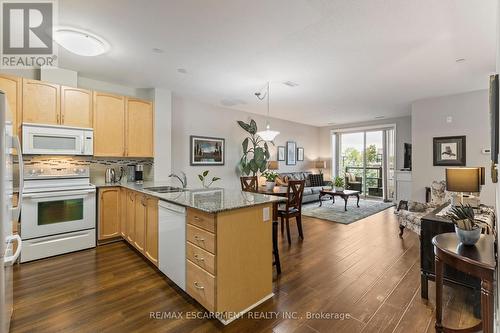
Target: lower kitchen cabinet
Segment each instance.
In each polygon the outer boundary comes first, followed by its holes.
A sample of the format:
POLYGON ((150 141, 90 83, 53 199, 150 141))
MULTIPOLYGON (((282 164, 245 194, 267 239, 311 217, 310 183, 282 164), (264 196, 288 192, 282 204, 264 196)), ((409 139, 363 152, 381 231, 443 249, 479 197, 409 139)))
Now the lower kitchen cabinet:
POLYGON ((145 252, 145 256, 153 263, 158 267, 158 233, 159 229, 158 222, 158 199, 151 197, 146 197, 146 229, 145 252))
POLYGON ((98 192, 98 208, 99 206, 98 215, 98 240, 103 240, 113 238, 120 236, 120 221, 121 217, 120 204, 121 198, 120 194, 121 192, 119 187, 110 187, 108 188, 101 188, 98 192))
POLYGON ((99 189, 99 209, 98 218, 99 220, 98 239, 101 240, 112 238, 121 237, 134 247, 156 266, 158 266, 158 199, 135 191, 119 187, 105 187, 99 189))
POLYGON ((135 193, 135 219, 134 223, 135 227, 134 236, 134 241, 133 243, 134 247, 142 253, 144 253, 145 236, 146 222, 146 195, 139 193, 135 193))

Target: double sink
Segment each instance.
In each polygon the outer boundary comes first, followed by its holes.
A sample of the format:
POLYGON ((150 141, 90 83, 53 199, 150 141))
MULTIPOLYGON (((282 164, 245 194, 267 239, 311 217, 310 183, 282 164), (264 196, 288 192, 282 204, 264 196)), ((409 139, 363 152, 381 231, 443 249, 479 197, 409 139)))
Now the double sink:
POLYGON ((158 186, 156 187, 147 187, 143 189, 149 191, 150 191, 158 193, 173 193, 186 191, 187 190, 179 187, 167 186, 158 186))

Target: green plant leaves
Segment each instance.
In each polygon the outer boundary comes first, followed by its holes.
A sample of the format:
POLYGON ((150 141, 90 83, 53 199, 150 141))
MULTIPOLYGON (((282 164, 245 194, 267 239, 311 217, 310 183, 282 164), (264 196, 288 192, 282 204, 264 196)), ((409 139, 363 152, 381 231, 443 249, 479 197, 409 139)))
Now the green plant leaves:
POLYGON ((247 154, 248 150, 249 137, 248 139, 248 137, 246 138, 245 139, 242 144, 243 149, 243 153, 246 154, 247 154))
POLYGON ((256 123, 252 118, 249 125, 249 133, 254 134, 258 133, 257 132, 257 125, 256 123))
POLYGON ((208 175, 209 171, 207 170, 206 170, 202 173, 203 177, 206 177, 208 175))
POLYGON ((204 178, 201 174, 199 176, 198 174, 198 178, 201 179, 199 180, 203 182, 204 178))
POLYGON ((241 128, 242 128, 246 131, 250 133, 250 124, 246 124, 245 122, 241 121, 237 121, 237 122, 241 128))
POLYGON ((214 182, 221 179, 222 178, 217 177, 213 177, 212 180, 212 182, 214 182))

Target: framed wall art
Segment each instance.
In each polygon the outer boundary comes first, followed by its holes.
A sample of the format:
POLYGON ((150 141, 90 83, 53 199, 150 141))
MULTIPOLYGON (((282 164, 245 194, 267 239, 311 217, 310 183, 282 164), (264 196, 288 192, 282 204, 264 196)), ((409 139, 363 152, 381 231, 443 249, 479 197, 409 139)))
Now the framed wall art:
POLYGON ((433 138, 433 166, 466 166, 466 136, 450 136, 448 137, 437 137, 433 138))
POLYGON ((190 166, 209 166, 224 165, 225 161, 225 139, 221 138, 206 137, 198 136, 190 136, 190 166))

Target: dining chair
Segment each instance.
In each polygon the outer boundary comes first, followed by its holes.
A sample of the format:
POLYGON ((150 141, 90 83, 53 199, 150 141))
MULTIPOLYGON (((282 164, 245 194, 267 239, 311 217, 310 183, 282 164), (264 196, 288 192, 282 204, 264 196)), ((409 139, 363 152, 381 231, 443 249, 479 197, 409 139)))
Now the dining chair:
POLYGON ((258 181, 257 176, 249 176, 245 177, 240 177, 240 179, 241 187, 242 191, 253 192, 257 192, 258 188, 258 181))
POLYGON ((291 240, 290 231, 289 220, 295 217, 299 235, 302 240, 304 239, 301 220, 301 216, 302 200, 305 183, 305 180, 289 180, 287 188, 287 203, 278 210, 278 214, 281 219, 281 228, 283 232, 283 223, 286 222, 287 239, 289 244, 291 244, 291 240))

